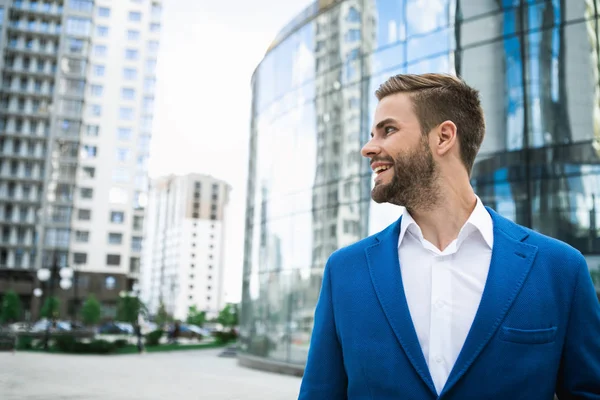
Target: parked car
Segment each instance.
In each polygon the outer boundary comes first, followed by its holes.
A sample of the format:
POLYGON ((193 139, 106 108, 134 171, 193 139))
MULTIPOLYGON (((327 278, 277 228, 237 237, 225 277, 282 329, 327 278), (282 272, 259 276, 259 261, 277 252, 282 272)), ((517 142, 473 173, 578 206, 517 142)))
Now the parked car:
POLYGON ((71 326, 70 322, 66 321, 57 321, 55 326, 52 325, 52 321, 44 318, 35 323, 31 328, 31 332, 42 332, 46 330, 50 324, 50 331, 71 331, 71 326))
POLYGON ((108 322, 99 326, 97 332, 100 334, 133 334, 134 332, 133 326, 131 324, 120 322, 108 322))

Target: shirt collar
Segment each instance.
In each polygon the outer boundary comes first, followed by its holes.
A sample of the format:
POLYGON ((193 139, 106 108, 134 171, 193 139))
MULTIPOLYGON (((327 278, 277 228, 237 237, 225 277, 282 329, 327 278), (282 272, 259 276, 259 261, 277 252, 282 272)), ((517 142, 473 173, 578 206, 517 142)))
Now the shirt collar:
MULTIPOLYGON (((476 205, 470 216, 461 229, 457 238, 457 247, 474 231, 478 231, 491 250, 493 247, 493 222, 491 217, 478 196, 476 205)), ((402 217, 398 245, 399 248, 407 232, 413 233, 422 243, 424 239, 420 228, 408 211, 405 208, 402 217)))

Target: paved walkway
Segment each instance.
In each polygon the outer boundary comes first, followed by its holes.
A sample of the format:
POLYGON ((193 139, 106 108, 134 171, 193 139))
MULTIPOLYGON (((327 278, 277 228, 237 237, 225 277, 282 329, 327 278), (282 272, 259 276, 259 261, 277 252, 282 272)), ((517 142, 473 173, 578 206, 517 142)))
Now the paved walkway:
POLYGON ((257 371, 237 366, 237 359, 217 357, 221 350, 201 350, 137 355, 97 356, 60 355, 22 352, 14 354, 0 352, 0 399, 5 400, 160 400, 168 399, 191 400, 199 399, 206 400, 288 400, 297 398, 300 382, 299 378, 257 371))

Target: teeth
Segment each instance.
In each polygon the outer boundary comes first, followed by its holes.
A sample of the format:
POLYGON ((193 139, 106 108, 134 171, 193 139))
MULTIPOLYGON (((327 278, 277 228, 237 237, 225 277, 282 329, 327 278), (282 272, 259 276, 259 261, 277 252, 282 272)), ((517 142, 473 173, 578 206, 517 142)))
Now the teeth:
POLYGON ((376 167, 373 171, 376 173, 378 173, 386 170, 392 167, 388 165, 389 166, 380 166, 376 167))

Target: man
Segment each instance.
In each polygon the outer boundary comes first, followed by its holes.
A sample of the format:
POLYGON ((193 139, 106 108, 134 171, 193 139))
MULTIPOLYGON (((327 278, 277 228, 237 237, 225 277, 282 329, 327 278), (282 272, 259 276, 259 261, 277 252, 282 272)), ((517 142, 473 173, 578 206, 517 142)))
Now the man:
POLYGON ((555 392, 560 399, 600 399, 600 308, 584 257, 572 247, 511 222, 483 206, 470 185, 470 172, 484 136, 485 126, 478 92, 456 77, 438 74, 393 76, 375 92, 379 99, 370 140, 362 150, 362 155, 369 158, 376 177, 372 197, 377 203, 387 202, 406 207, 401 218, 381 232, 332 254, 325 267, 321 293, 317 306, 310 349, 299 398, 305 400, 367 399, 552 400, 555 392))

